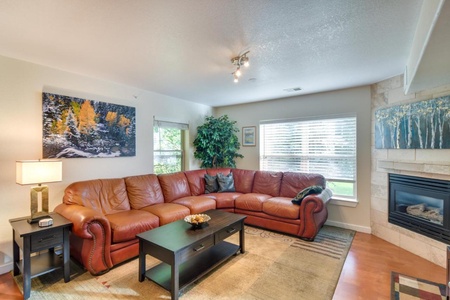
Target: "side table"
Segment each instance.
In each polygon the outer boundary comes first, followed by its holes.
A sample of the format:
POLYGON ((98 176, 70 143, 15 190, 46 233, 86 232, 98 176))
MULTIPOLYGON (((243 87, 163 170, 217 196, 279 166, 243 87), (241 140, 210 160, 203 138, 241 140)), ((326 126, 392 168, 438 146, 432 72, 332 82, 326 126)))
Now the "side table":
POLYGON ((49 214, 53 220, 53 225, 46 227, 39 227, 37 223, 29 224, 27 221, 28 217, 13 219, 9 220, 12 227, 13 237, 13 275, 16 276, 21 273, 23 276, 23 294, 25 299, 30 298, 31 282, 31 278, 62 268, 64 273, 64 282, 70 281, 70 254, 69 233, 72 223, 67 219, 56 213, 49 214), (62 245, 62 258, 54 252, 54 248, 62 245), (20 250, 22 250, 22 259, 20 259, 20 250))

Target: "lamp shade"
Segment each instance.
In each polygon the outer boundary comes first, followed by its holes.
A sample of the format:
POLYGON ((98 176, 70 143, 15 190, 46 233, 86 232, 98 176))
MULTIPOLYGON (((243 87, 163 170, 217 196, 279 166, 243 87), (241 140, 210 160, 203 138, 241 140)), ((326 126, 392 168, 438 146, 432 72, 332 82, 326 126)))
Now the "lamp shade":
POLYGON ((22 161, 16 161, 16 183, 23 185, 45 183, 62 181, 62 161, 58 160, 26 160, 22 161))

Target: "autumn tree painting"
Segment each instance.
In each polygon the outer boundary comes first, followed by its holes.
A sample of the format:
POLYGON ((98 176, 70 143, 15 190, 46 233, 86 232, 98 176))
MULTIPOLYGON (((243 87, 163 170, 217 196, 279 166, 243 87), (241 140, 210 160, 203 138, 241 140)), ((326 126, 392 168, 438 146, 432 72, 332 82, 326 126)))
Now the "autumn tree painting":
POLYGON ((385 148, 392 149, 450 149, 450 96, 446 96, 424 101, 375 110, 375 144, 376 148, 381 149, 385 148))
POLYGON ((135 108, 126 106, 54 94, 48 93, 43 93, 43 158, 59 158, 64 157, 68 158, 81 157, 104 157, 135 156, 135 108))

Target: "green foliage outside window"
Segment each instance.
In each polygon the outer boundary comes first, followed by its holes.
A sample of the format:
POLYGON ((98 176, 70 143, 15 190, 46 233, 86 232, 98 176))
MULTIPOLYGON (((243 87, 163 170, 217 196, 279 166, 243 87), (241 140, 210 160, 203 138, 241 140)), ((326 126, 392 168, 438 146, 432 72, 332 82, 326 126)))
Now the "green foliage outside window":
POLYGON ((178 172, 183 170, 183 162, 182 139, 182 130, 175 128, 162 128, 154 127, 154 174, 161 174, 178 172))

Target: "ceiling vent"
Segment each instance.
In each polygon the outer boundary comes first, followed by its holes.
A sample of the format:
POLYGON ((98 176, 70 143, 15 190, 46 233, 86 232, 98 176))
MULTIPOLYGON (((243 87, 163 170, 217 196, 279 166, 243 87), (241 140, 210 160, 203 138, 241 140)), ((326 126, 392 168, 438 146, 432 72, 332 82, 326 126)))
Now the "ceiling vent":
POLYGON ((299 87, 296 87, 292 88, 284 89, 284 91, 289 92, 297 92, 303 90, 299 87))

